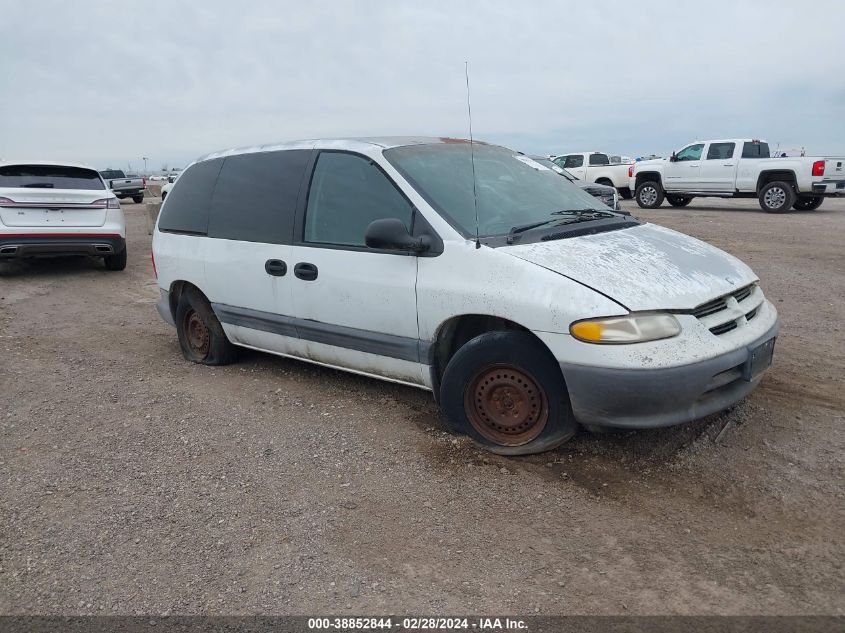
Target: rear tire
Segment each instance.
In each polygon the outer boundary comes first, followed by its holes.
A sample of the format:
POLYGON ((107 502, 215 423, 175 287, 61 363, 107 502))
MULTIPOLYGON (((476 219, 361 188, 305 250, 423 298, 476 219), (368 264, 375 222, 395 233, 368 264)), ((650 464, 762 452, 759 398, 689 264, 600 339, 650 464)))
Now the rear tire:
POLYGON ((666 199, 672 207, 684 207, 688 205, 691 201, 693 197, 684 196, 670 195, 666 195, 666 199))
POLYGON ((793 205, 793 209, 803 211, 815 210, 820 207, 824 200, 823 196, 799 196, 795 203, 793 205))
POLYGON ((479 335, 468 342, 457 351, 446 367, 440 387, 440 403, 448 428, 454 433, 467 435, 483 448, 494 453, 512 456, 544 452, 563 444, 577 432, 578 426, 572 413, 565 384, 558 364, 546 348, 527 332, 497 331, 479 335))
POLYGON ((659 182, 653 181, 645 181, 636 187, 635 198, 637 203, 641 208, 652 209, 660 207, 664 198, 664 192, 659 182))
POLYGON ((121 252, 112 255, 108 255, 104 257, 105 268, 110 271, 121 271, 125 269, 127 264, 127 249, 125 245, 121 252))
POLYGON ((136 204, 139 204, 143 202, 144 196, 142 195, 138 195, 140 196, 133 196, 132 199, 136 204))
POLYGON ((208 300, 204 295, 193 287, 189 287, 181 294, 176 312, 176 324, 178 337, 183 356, 188 360, 195 363, 214 366, 229 364, 237 359, 237 348, 229 342, 218 319, 214 313, 208 300))
POLYGON ((629 187, 623 187, 618 190, 620 195, 623 199, 630 199, 633 197, 633 193, 629 187))
POLYGON ((783 181, 774 181, 767 184, 760 189, 758 196, 758 200, 762 209, 770 213, 783 213, 788 211, 792 208, 796 201, 796 194, 791 184, 783 181))

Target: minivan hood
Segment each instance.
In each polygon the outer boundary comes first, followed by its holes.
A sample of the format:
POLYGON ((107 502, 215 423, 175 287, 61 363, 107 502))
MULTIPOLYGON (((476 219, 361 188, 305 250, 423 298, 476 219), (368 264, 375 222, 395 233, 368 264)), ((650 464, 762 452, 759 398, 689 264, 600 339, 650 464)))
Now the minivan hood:
POLYGON ((702 241, 654 224, 644 224, 625 229, 550 241, 502 247, 498 250, 551 270, 581 283, 613 299, 631 311, 652 310, 688 310, 757 281, 757 277, 749 267, 736 258, 702 241))

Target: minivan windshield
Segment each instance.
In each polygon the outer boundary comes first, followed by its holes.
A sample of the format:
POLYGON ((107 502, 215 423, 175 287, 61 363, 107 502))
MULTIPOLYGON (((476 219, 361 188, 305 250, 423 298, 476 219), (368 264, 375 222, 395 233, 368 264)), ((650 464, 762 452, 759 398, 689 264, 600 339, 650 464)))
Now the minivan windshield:
POLYGON ((473 144, 475 175, 473 180, 473 164, 470 143, 461 141, 446 143, 410 145, 384 150, 384 156, 439 213, 466 237, 476 236, 476 214, 473 188, 477 199, 477 231, 480 236, 507 235, 515 228, 533 225, 546 227, 601 218, 621 218, 598 200, 547 167, 528 157, 502 147, 478 143, 473 144))

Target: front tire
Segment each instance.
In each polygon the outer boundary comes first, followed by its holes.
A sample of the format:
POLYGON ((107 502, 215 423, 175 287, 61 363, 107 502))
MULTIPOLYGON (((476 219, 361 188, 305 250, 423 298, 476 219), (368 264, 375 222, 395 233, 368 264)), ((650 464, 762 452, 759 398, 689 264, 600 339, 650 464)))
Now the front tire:
POLYGON ((108 255, 104 257, 105 268, 110 271, 121 271, 125 269, 127 264, 127 248, 125 247, 118 253, 112 255, 108 255))
POLYGON ((794 189, 789 183, 781 181, 774 181, 767 184, 760 189, 758 196, 758 200, 762 209, 770 213, 783 213, 788 211, 792 208, 796 201, 796 195, 794 189))
POLYGON ((684 196, 670 195, 666 195, 666 199, 672 207, 685 207, 692 201, 692 197, 684 196))
POLYGON ((440 404, 445 416, 447 425, 452 432, 467 435, 483 448, 497 454, 514 456, 543 452, 563 444, 577 432, 578 426, 572 413, 565 384, 559 366, 548 350, 527 332, 499 331, 486 333, 473 338, 458 350, 447 365, 440 387, 440 404))
POLYGON ((214 366, 229 364, 237 359, 237 348, 229 342, 207 298, 194 288, 188 288, 181 294, 176 312, 177 333, 183 356, 188 360, 195 363, 214 366))
POLYGON ((635 197, 636 201, 641 208, 652 209, 660 207, 664 199, 664 192, 659 182, 653 181, 645 181, 636 187, 635 197))
POLYGON ((793 209, 801 211, 805 211, 814 210, 820 207, 824 199, 822 196, 799 196, 795 203, 793 205, 793 209))

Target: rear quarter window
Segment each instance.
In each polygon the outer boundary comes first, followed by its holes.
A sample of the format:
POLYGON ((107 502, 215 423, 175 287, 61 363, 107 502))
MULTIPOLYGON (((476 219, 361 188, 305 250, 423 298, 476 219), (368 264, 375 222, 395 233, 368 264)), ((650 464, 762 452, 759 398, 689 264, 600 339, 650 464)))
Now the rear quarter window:
POLYGON ((17 188, 31 188, 85 190, 104 190, 105 186, 97 171, 85 168, 55 165, 8 165, 0 167, 0 187, 17 188))
POLYGON ((594 153, 589 156, 589 165, 609 165, 610 163, 608 156, 604 154, 598 153, 594 153))
POLYGON ((197 163, 187 169, 167 195, 166 202, 162 208, 158 226, 161 231, 206 235, 208 230, 209 212, 213 190, 224 160, 222 158, 197 163))
MULTIPOLYGON (((291 244, 294 219, 301 181, 312 150, 282 150, 284 151, 249 153, 227 157, 218 176, 212 199, 208 230, 208 237, 245 241, 284 244, 291 244)), ((182 186, 183 175, 174 191, 182 186)))
POLYGON ((743 146, 742 158, 770 158, 770 150, 767 143, 763 143, 745 142, 743 146))

